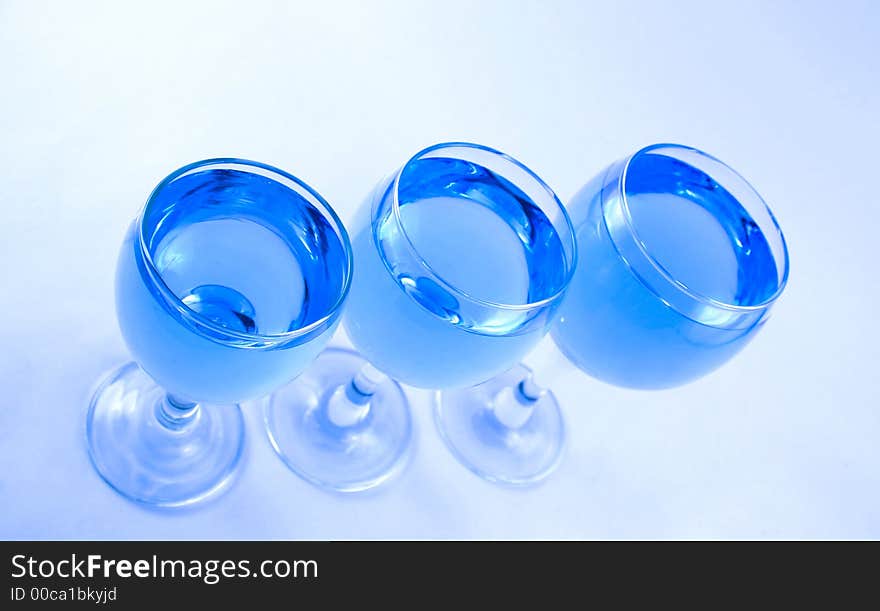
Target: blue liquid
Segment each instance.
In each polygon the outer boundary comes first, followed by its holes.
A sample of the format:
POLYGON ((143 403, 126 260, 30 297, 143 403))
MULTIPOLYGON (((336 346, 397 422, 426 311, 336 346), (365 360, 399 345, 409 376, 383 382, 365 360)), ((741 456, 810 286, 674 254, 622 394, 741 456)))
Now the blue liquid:
MULTIPOLYGON (((603 181, 607 192, 616 177, 612 167, 607 176, 597 177, 575 196, 569 208, 576 229, 580 263, 570 284, 553 333, 554 340, 570 360, 589 375, 619 386, 650 389, 675 386, 693 380, 717 368, 741 349, 766 319, 762 312, 741 318, 696 300, 694 309, 686 314, 668 303, 681 303, 681 294, 673 295, 674 288, 644 283, 621 257, 610 236, 606 213, 600 200, 603 181)), ((634 229, 649 254, 675 279, 694 293, 734 306, 760 305, 775 294, 779 286, 778 268, 769 243, 749 214, 732 195, 700 170, 670 157, 651 155, 632 159, 627 179, 627 195, 634 229)))
POLYGON ((120 253, 117 275, 117 312, 123 335, 136 361, 166 390, 178 397, 196 401, 233 402, 264 395, 298 375, 320 351, 335 329, 336 319, 302 337, 287 341, 260 340, 264 336, 277 336, 318 322, 333 308, 343 288, 347 263, 344 244, 322 213, 298 193, 266 177, 237 170, 213 169, 182 176, 164 187, 148 207, 143 218, 149 252, 162 281, 196 317, 181 315, 162 295, 147 270, 136 235, 137 225, 131 226, 120 253), (211 325, 198 324, 200 320, 210 321, 211 325))
POLYGON ((476 384, 501 373, 520 360, 545 333, 558 299, 540 307, 517 309, 493 307, 484 302, 513 305, 533 303, 556 295, 566 283, 569 266, 561 239, 544 213, 515 185, 483 167, 455 159, 431 158, 409 163, 399 180, 400 226, 393 215, 382 216, 390 204, 389 182, 376 190, 378 201, 371 201, 378 221, 371 224, 371 205, 363 205, 353 226, 353 249, 356 263, 351 292, 346 306, 345 325, 352 342, 372 364, 396 380, 418 387, 443 388, 476 384), (407 237, 418 254, 408 250, 407 237))

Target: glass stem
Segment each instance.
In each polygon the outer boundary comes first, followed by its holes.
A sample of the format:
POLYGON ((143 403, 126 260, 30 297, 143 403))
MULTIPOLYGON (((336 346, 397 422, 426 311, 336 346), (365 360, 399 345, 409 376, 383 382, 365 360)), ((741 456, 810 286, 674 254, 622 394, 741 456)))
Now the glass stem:
POLYGON ((492 409, 495 416, 501 424, 510 429, 517 429, 526 424, 531 417, 535 407, 543 396, 548 393, 551 382, 563 365, 560 361, 561 356, 550 338, 545 338, 538 346, 529 359, 532 363, 532 371, 514 385, 503 388, 496 394, 492 401, 492 409))
POLYGON ((338 427, 350 427, 362 421, 369 413, 371 399, 378 386, 387 379, 387 376, 370 364, 365 363, 358 373, 354 375, 349 383, 339 386, 333 393, 328 401, 327 412, 329 420, 338 427))
POLYGON ((537 402, 537 398, 533 398, 527 393, 532 384, 530 376, 514 386, 507 386, 501 389, 492 400, 492 409, 495 416, 502 425, 510 429, 518 429, 527 423, 532 414, 533 408, 537 402))
POLYGON ((159 403, 156 408, 156 416, 158 421, 164 426, 169 429, 176 430, 180 430, 184 428, 195 420, 199 411, 199 405, 194 402, 183 400, 167 392, 165 396, 159 403))

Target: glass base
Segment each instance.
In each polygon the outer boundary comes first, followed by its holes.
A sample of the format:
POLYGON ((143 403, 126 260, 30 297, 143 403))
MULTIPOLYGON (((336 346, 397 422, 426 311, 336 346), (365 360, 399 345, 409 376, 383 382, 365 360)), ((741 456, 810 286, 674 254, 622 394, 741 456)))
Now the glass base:
POLYGON ((369 408, 362 420, 348 426, 338 426, 331 421, 328 414, 328 400, 339 388, 346 388, 367 362, 354 351, 331 348, 323 351, 309 368, 292 382, 271 395, 265 406, 265 422, 272 446, 289 468, 301 477, 319 487, 342 492, 356 492, 374 487, 392 478, 405 464, 412 437, 412 425, 408 402, 400 386, 388 377, 380 382, 369 399, 369 408))
POLYGON ((170 419, 167 414, 174 414, 175 407, 166 405, 167 394, 133 362, 122 366, 103 381, 92 398, 87 417, 87 440, 92 463, 103 479, 118 492, 129 499, 153 506, 174 507, 194 504, 215 496, 227 488, 241 459, 244 442, 244 425, 242 413, 237 405, 200 405, 187 409, 178 409, 180 419, 170 419))
POLYGON ((511 427, 502 423, 494 413, 495 401, 502 391, 517 388, 520 382, 531 373, 523 364, 482 384, 469 388, 435 392, 435 421, 444 442, 457 459, 471 471, 490 482, 513 486, 533 485, 545 479, 559 464, 564 446, 564 425, 562 415, 554 395, 548 391, 530 406, 531 413, 525 423, 517 427, 511 427))

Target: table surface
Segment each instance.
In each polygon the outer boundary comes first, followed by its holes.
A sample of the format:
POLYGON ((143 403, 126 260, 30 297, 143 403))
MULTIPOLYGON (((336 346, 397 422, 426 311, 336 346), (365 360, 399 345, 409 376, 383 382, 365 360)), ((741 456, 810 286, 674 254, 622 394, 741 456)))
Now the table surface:
POLYGON ((643 3, 519 2, 221 3, 53 3, 0 1, 0 206, 0 288, 6 318, 0 328, 0 538, 818 538, 880 537, 880 332, 869 310, 880 298, 875 272, 879 210, 873 188, 878 173, 874 146, 880 139, 880 7, 877 3, 643 3), (528 491, 498 488, 475 477, 448 454, 433 428, 428 392, 407 389, 418 430, 413 460, 398 480, 378 490, 354 497, 325 493, 296 478, 272 453, 255 406, 247 406, 248 445, 241 475, 227 495, 208 505, 184 511, 155 511, 127 502, 105 486, 90 466, 82 433, 87 400, 100 375, 126 359, 113 308, 113 267, 123 232, 157 181, 186 162, 219 155, 258 159, 289 170, 320 190, 347 221, 373 183, 425 145, 450 139, 481 142, 515 155, 547 180, 564 201, 606 164, 654 141, 682 142, 712 152, 746 175, 770 203, 786 232, 792 255, 791 282, 764 331, 735 360, 698 382, 667 392, 636 392, 604 385, 568 366, 555 383, 570 433, 564 463, 548 482, 528 491))

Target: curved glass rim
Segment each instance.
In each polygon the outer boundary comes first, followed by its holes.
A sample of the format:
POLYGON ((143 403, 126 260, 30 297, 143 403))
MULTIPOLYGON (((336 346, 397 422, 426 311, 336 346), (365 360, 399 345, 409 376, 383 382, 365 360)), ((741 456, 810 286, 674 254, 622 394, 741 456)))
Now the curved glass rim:
MULTIPOLYGON (((618 180, 618 185, 625 224, 639 250, 651 265, 660 273, 663 278, 688 297, 698 302, 717 308, 733 312, 748 313, 765 309, 774 303, 782 293, 787 283, 789 275, 789 252, 784 235, 771 209, 757 191, 741 174, 719 159, 697 148, 673 143, 658 143, 641 148, 626 159, 618 180), (668 148, 689 151, 716 163, 724 168, 749 191, 764 208, 781 242, 783 269, 776 289, 772 295, 757 304, 745 305, 732 304, 695 291, 677 279, 651 254, 639 235, 632 218, 626 188, 626 182, 631 163, 636 157, 657 149, 668 148)), ((615 249, 619 248, 615 243, 615 249)))
POLYGON ((338 313, 350 289, 352 277, 353 255, 348 233, 338 215, 324 198, 302 180, 276 167, 259 162, 239 158, 221 157, 197 161, 181 167, 167 176, 153 189, 138 218, 138 237, 141 254, 156 286, 167 301, 186 319, 192 320, 223 337, 233 340, 258 341, 270 346, 307 334, 326 323, 338 313), (336 300, 324 316, 302 327, 279 334, 263 334, 242 332, 225 327, 191 309, 168 287, 154 263, 152 255, 149 250, 143 221, 148 210, 162 190, 175 180, 196 170, 207 168, 211 166, 236 166, 246 172, 259 174, 293 190, 317 207, 328 219, 341 240, 346 254, 343 283, 336 300), (254 173, 254 169, 263 171, 254 173))
POLYGON ((396 225, 403 236, 409 249, 423 266, 430 272, 439 283, 452 293, 472 303, 493 309, 515 311, 524 311, 545 306, 560 298, 565 292, 573 277, 577 262, 577 243, 573 225, 567 210, 553 190, 534 172, 516 159, 502 152, 487 146, 468 142, 453 141, 435 144, 423 149, 411 157, 397 172, 391 185, 392 197, 392 212, 396 225), (457 147, 475 149, 498 157, 524 171, 549 197, 562 213, 568 233, 568 241, 571 245, 564 282, 553 294, 540 300, 522 304, 506 304, 478 298, 457 287, 438 273, 421 254, 406 231, 400 212, 399 191, 399 181, 405 170, 414 162, 426 155, 438 150, 457 147))

